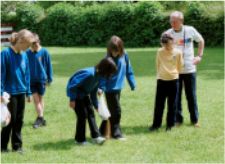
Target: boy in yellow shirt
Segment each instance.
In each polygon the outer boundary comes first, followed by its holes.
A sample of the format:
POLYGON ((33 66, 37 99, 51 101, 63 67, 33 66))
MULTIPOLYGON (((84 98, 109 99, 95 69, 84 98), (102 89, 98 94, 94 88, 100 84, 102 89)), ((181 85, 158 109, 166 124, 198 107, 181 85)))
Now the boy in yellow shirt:
POLYGON ((161 42, 162 48, 159 48, 157 54, 156 62, 157 76, 157 85, 155 101, 154 115, 153 122, 152 126, 148 129, 151 131, 154 131, 161 127, 162 121, 163 112, 165 104, 166 98, 167 100, 168 111, 167 114, 167 125, 166 130, 171 130, 175 123, 176 98, 177 94, 178 84, 179 71, 180 72, 183 66, 183 59, 182 52, 179 50, 174 48, 173 38, 170 34, 166 33, 163 33, 161 37, 161 42))

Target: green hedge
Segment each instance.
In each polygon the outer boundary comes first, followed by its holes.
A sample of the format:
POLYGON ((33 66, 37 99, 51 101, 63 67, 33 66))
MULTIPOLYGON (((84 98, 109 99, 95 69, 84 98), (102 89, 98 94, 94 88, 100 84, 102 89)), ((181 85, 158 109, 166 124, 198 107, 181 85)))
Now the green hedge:
POLYGON ((144 46, 157 45, 159 42, 159 37, 162 31, 164 26, 163 21, 162 7, 160 3, 152 2, 144 2, 135 4, 129 4, 119 3, 113 2, 115 3, 103 4, 99 5, 95 4, 84 8, 80 7, 75 7, 70 4, 59 3, 49 8, 47 17, 42 24, 42 28, 41 32, 43 35, 42 41, 46 44, 51 45, 56 45, 75 46, 79 45, 90 46, 105 45, 107 40, 113 35, 117 35, 121 37, 124 41, 127 46, 144 46))
POLYGON ((47 17, 46 18, 41 24, 40 31, 39 33, 41 37, 42 42, 47 45, 62 45, 69 46, 72 41, 73 36, 70 35, 72 34, 70 30, 71 28, 71 23, 69 22, 72 22, 75 16, 75 11, 73 6, 65 3, 60 3, 62 4, 57 4, 49 8, 47 17))
MULTIPOLYGON (((27 28, 39 33, 43 44, 47 45, 66 46, 105 46, 108 39, 113 35, 119 35, 124 41, 126 46, 134 47, 143 46, 154 46, 159 45, 159 38, 162 32, 169 28, 170 28, 169 17, 170 12, 167 11, 167 13, 160 2, 149 2, 127 3, 115 2, 99 4, 95 4, 83 7, 79 5, 75 6, 70 3, 61 2, 63 3, 57 3, 46 10, 45 16, 44 13, 44 9, 36 4, 31 4, 21 5, 17 10, 17 29, 27 28)), ((202 4, 197 2, 187 3, 185 14, 185 24, 192 25, 202 34, 206 41, 206 45, 214 46, 217 45, 223 45, 224 41, 224 18, 223 13, 216 16, 210 16, 202 4)))
POLYGON ((222 46, 224 45, 224 13, 220 13, 219 15, 215 16, 211 16, 210 13, 208 13, 207 9, 200 3, 195 3, 197 2, 193 3, 190 3, 188 9, 185 14, 185 23, 189 24, 195 27, 203 36, 205 40, 205 44, 209 46, 213 46, 217 45, 222 46))
POLYGON ((16 24, 16 30, 21 30, 19 29, 27 28, 35 32, 38 32, 39 28, 39 24, 45 17, 44 9, 38 5, 34 4, 31 5, 30 3, 22 3, 24 4, 19 4, 16 9, 16 15, 17 15, 15 20, 16 24))

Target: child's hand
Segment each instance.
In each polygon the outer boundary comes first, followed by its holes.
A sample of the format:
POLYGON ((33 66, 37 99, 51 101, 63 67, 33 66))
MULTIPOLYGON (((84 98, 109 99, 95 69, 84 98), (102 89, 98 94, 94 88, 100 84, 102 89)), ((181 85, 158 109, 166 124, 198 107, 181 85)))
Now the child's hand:
POLYGON ((1 96, 0 103, 4 103, 4 100, 3 96, 1 96))
POLYGON ((8 125, 11 119, 11 115, 12 114, 8 115, 5 121, 6 125, 8 125))
POLYGON ((97 93, 99 97, 100 96, 103 94, 103 90, 102 89, 98 89, 97 93))
POLYGON ((46 84, 45 82, 45 87, 49 87, 50 85, 51 84, 47 82, 46 84))
POLYGON ((70 108, 74 109, 75 107, 75 101, 70 101, 69 104, 70 108))

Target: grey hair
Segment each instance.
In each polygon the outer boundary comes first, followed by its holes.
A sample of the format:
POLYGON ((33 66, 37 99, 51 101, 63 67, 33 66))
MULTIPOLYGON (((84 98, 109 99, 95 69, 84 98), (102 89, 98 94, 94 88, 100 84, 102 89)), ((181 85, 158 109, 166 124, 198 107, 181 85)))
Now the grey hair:
POLYGON ((182 20, 184 20, 184 16, 182 12, 178 11, 175 11, 170 14, 170 18, 174 17, 178 18, 182 20))

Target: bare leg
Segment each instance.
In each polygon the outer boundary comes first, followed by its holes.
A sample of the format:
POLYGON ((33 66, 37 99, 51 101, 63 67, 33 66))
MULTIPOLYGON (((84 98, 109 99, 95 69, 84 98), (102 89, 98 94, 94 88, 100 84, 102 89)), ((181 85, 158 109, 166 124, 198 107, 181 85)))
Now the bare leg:
POLYGON ((38 116, 43 117, 44 113, 44 101, 43 96, 39 95, 38 94, 39 98, 39 102, 41 107, 40 115, 38 116))
POLYGON ((34 92, 33 97, 35 107, 38 117, 42 117, 43 115, 43 111, 42 113, 43 109, 42 111, 42 105, 41 105, 39 96, 36 92, 35 94, 34 92))
POLYGON ((33 125, 34 128, 37 128, 41 126, 45 126, 46 124, 46 122, 43 117, 44 107, 43 97, 40 95, 36 93, 34 94, 33 95, 34 103, 36 111, 38 116, 34 124, 33 125))

